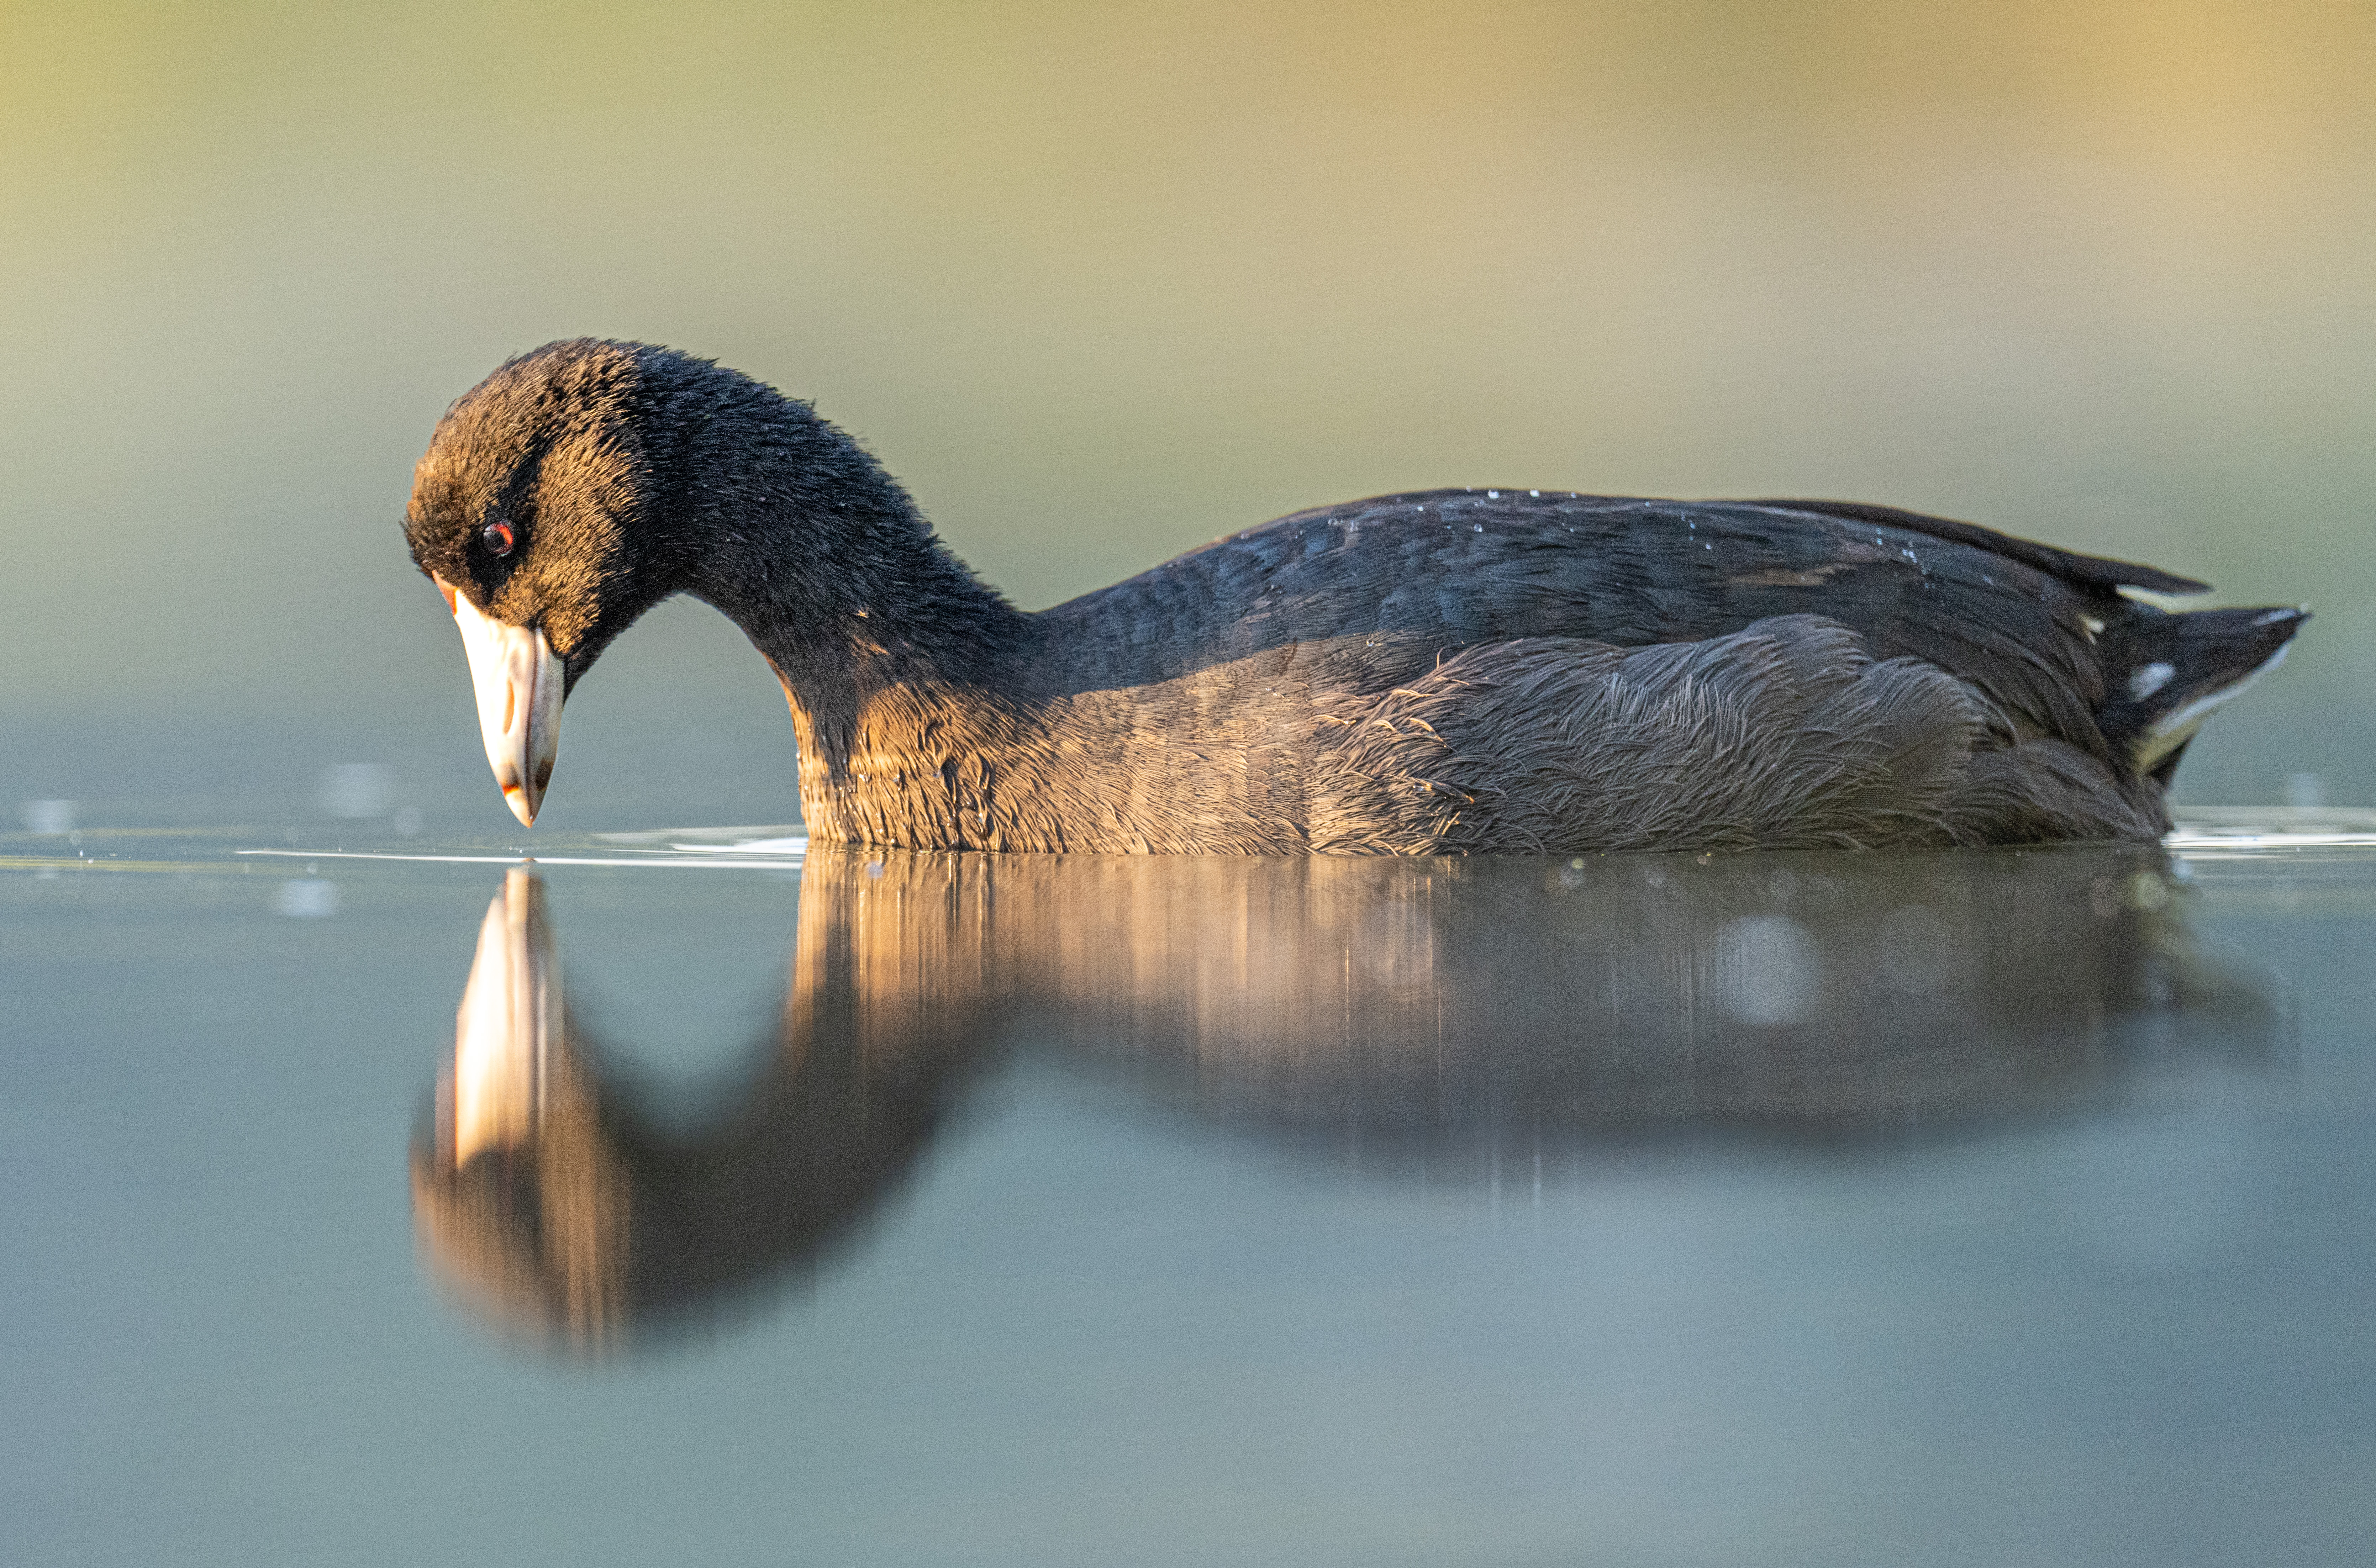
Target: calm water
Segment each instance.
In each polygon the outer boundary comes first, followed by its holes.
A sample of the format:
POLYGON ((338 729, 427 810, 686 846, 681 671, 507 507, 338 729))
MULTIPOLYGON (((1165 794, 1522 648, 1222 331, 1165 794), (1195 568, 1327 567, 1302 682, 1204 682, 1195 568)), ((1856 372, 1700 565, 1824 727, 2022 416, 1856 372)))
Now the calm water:
POLYGON ((2376 1551, 2375 820, 2275 812, 2204 815, 2161 851, 1306 863, 803 854, 792 829, 590 837, 523 868, 504 847, 277 829, 16 835, 0 842, 0 1218, 11 1329, 0 1359, 0 1557, 10 1562, 1680 1563, 2345 1563, 2376 1551))

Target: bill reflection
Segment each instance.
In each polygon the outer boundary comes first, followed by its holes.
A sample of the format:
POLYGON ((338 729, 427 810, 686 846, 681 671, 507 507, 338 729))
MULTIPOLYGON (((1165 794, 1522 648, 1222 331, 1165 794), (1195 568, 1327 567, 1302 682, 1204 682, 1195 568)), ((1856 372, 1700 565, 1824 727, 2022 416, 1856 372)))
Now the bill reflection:
POLYGON ((432 1118, 411 1154, 415 1217, 429 1256, 469 1298, 533 1336, 596 1353, 710 1317, 829 1260, 902 1184, 980 1076, 1016 1050, 1050 1052, 1165 1106, 1384 1178, 1479 1182, 1529 1155, 1723 1132, 1855 1150, 2041 1112, 2086 1109, 2288 1060, 2290 1022, 2277 992, 2193 951, 2168 861, 2152 849, 2068 849, 2043 853, 1457 861, 1197 859, 819 853, 804 869, 790 990, 764 1068, 693 1125, 588 1039, 565 999, 542 883, 513 870, 485 920, 432 1118))

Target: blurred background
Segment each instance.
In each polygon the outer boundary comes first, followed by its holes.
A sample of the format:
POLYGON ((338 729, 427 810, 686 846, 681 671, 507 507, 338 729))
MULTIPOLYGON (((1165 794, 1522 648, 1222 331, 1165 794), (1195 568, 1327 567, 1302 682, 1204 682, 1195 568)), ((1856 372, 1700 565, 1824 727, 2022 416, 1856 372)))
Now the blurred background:
MULTIPOLYGON (((442 408, 505 356, 563 335, 640 338, 713 356, 815 402, 879 452, 960 553, 1025 606, 1044 607, 1286 510, 1406 487, 1479 483, 1696 496, 1804 493, 1905 505, 2209 578, 2224 602, 2311 602, 2319 614, 2287 669, 2213 722, 2180 776, 2183 801, 2376 802, 2376 570, 2367 498, 2375 491, 2376 8, 2269 0, 1380 5, 0 5, 0 791, 28 823, 307 820, 454 835, 511 827, 481 757, 459 639, 398 535, 411 465, 442 408)), ((623 639, 573 699, 545 828, 793 819, 790 730, 766 669, 722 618, 678 602, 623 639)))

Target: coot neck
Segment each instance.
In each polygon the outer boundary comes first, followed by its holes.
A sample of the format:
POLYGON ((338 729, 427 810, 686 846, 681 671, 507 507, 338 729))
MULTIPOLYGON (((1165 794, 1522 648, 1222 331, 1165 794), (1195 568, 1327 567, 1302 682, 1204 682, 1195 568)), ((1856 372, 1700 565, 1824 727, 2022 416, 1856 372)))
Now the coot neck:
POLYGON ((1034 624, 943 548, 903 488, 851 437, 802 404, 746 380, 720 378, 672 409, 676 450, 650 453, 656 492, 666 499, 663 534, 678 544, 684 587, 733 619, 777 670, 795 707, 837 728, 876 693, 897 684, 991 695, 1013 679, 1034 624))

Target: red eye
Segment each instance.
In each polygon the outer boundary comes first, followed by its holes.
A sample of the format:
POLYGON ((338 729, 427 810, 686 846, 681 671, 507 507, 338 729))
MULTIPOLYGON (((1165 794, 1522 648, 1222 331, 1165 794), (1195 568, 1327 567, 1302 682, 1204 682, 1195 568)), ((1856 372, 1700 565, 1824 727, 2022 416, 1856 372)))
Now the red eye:
POLYGON ((499 557, 508 555, 515 546, 515 535, 511 523, 498 519, 488 524, 481 529, 481 540, 490 552, 499 557))

